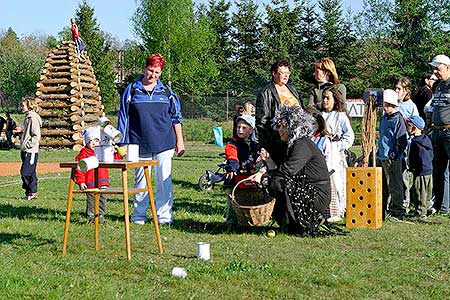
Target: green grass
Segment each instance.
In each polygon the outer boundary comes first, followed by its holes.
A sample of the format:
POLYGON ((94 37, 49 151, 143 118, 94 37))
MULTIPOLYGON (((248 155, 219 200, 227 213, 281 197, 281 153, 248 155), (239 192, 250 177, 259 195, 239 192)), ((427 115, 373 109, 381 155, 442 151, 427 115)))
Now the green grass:
MULTIPOLYGON (((68 179, 69 173, 39 175, 39 199, 32 202, 23 201, 20 176, 0 177, 1 194, 0 201, 0 264, 2 268, 0 275, 0 299, 378 299, 447 299, 450 292, 450 256, 449 245, 450 219, 442 217, 434 217, 441 225, 386 223, 378 230, 352 229, 349 235, 311 239, 294 237, 279 233, 272 239, 265 237, 266 227, 228 233, 223 221, 225 210, 225 192, 220 185, 211 191, 200 192, 195 185, 206 168, 211 169, 220 162, 219 149, 211 145, 189 143, 185 157, 174 159, 173 166, 175 224, 170 227, 162 227, 161 232, 164 254, 158 255, 153 225, 138 226, 131 223, 132 261, 126 259, 124 236, 123 203, 119 196, 107 198, 107 224, 100 227, 100 251, 94 252, 93 226, 87 225, 84 215, 85 199, 82 194, 75 196, 66 257, 61 257, 68 179), (200 261, 195 258, 196 242, 207 241, 211 246, 211 261, 200 261), (174 266, 186 268, 188 275, 186 279, 173 278, 170 273, 174 266)), ((41 161, 72 161, 75 153, 71 151, 41 151, 41 161)), ((1 151, 1 161, 19 161, 17 151, 1 151)), ((120 179, 118 171, 110 171, 112 182, 117 186, 120 179)))

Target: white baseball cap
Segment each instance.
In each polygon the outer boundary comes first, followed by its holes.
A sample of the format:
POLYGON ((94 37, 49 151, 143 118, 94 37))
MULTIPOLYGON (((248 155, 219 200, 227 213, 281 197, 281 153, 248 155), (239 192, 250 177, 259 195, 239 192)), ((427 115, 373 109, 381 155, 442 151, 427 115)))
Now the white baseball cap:
POLYGON ((431 66, 436 68, 440 66, 442 64, 450 66, 450 59, 448 56, 441 54, 439 55, 438 55, 433 58, 431 63, 429 63, 431 66))
POLYGON ((250 115, 245 114, 240 116, 239 116, 236 121, 242 120, 248 124, 251 128, 255 128, 255 117, 254 117, 250 115))
POLYGON ((387 103, 391 104, 395 106, 398 106, 398 95, 394 90, 390 89, 387 89, 383 91, 383 103, 387 103))

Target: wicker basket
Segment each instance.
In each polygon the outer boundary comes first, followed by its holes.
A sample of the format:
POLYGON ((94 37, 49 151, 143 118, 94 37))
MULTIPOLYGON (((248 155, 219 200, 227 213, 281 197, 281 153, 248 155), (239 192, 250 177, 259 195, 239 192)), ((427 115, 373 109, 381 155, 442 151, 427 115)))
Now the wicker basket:
POLYGON ((240 190, 236 188, 245 181, 250 180, 250 178, 245 178, 237 183, 233 189, 231 195, 230 194, 231 203, 236 213, 238 221, 242 226, 259 226, 266 225, 270 220, 275 203, 275 199, 270 197, 265 189, 246 189, 240 190))

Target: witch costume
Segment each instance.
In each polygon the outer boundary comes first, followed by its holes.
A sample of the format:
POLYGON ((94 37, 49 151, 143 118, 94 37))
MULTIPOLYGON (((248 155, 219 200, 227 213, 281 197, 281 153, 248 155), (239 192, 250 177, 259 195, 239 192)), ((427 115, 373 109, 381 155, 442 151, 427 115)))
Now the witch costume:
POLYGON ((269 178, 269 192, 276 200, 273 217, 282 228, 290 233, 306 236, 312 236, 323 235, 322 225, 329 216, 330 192, 330 177, 324 156, 311 139, 314 132, 314 125, 315 119, 308 113, 298 106, 289 107, 282 105, 277 111, 273 122, 278 129, 282 126, 287 128, 289 138, 287 143, 284 143, 284 156, 282 162, 278 166, 271 158, 265 161, 269 178))

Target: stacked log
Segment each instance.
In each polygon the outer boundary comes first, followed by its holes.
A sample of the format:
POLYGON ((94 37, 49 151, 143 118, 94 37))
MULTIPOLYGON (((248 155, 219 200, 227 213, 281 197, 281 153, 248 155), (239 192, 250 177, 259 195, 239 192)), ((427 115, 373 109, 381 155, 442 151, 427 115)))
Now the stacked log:
POLYGON ((43 122, 41 133, 42 137, 39 145, 47 147, 70 147, 75 150, 81 149, 83 144, 83 139, 81 133, 82 129, 92 126, 96 126, 98 118, 104 115, 98 84, 93 70, 92 65, 86 52, 82 55, 78 55, 75 43, 71 41, 65 41, 60 45, 49 53, 38 83, 37 82, 36 98, 39 108, 39 113, 43 122))

